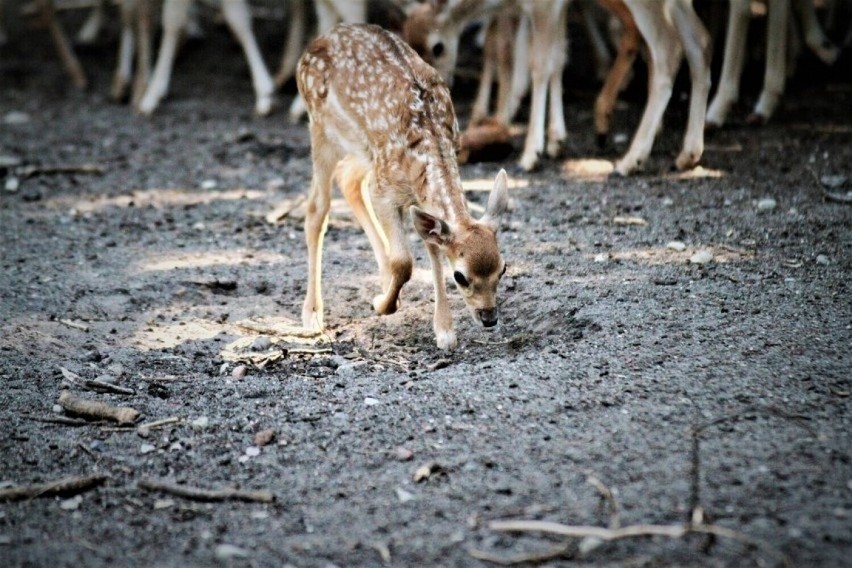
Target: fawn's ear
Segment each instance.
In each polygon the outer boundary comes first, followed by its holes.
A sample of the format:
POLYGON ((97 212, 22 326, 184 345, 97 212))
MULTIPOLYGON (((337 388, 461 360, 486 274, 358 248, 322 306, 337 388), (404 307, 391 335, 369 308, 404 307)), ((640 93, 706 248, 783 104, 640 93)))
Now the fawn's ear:
POLYGON ((508 199, 507 176, 505 169, 501 169, 496 177, 493 188, 490 194, 485 214, 481 217, 480 222, 488 225, 496 231, 498 227, 500 217, 505 213, 508 208, 508 199))
POLYGON ((452 232, 448 224, 442 220, 424 211, 416 206, 410 206, 410 213, 415 229, 425 242, 441 246, 447 246, 450 242, 452 238, 452 232))

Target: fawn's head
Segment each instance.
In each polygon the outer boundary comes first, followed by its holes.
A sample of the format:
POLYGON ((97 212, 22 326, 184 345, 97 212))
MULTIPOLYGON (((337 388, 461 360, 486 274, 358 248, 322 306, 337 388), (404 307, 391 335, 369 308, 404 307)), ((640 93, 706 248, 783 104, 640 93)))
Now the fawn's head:
POLYGON ((497 176, 489 198, 485 214, 477 221, 471 220, 452 227, 445 221, 426 212, 415 206, 411 206, 411 214, 416 230, 424 241, 438 246, 448 259, 453 271, 453 278, 475 320, 486 327, 492 327, 498 323, 498 313, 496 301, 497 286, 506 269, 506 264, 500 253, 496 236, 500 216, 506 211, 508 204, 507 179, 506 172, 502 169, 497 176))

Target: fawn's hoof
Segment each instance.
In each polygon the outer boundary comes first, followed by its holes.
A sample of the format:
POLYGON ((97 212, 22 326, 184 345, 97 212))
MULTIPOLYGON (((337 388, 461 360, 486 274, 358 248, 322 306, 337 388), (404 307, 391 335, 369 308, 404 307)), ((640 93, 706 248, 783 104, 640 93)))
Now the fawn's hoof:
POLYGON ((454 349, 457 345, 457 338, 456 333, 452 330, 448 330, 444 331, 436 331, 436 342, 439 349, 447 350, 454 349))
POLYGON ((378 295, 373 299, 372 306, 379 315, 389 315, 395 313, 398 309, 401 303, 397 297, 394 301, 390 301, 383 295, 378 295))

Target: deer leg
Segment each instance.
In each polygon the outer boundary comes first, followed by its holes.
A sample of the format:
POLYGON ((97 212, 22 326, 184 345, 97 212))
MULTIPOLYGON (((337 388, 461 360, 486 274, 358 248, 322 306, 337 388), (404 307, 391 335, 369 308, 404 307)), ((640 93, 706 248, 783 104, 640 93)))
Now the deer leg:
POLYGON ((566 33, 566 10, 562 10, 560 20, 557 26, 555 40, 551 46, 549 58, 554 66, 549 79, 549 91, 548 96, 549 104, 548 117, 549 123, 547 141, 547 155, 552 158, 558 157, 567 135, 563 107, 563 91, 562 78, 563 70, 567 60, 568 43, 566 33))
POLYGON ((715 94, 707 112, 707 128, 719 127, 723 125, 732 106, 738 100, 739 92, 739 84, 745 59, 746 41, 750 15, 750 0, 730 0, 728 24, 725 42, 723 64, 718 86, 715 94))
POLYGON ((134 20, 136 16, 136 0, 124 0, 120 5, 121 17, 121 34, 119 50, 119 59, 111 89, 111 97, 117 101, 123 101, 127 95, 127 91, 133 72, 133 62, 136 40, 134 32, 134 20))
POLYGON ((311 128, 311 142, 313 162, 313 176, 306 207, 305 226, 305 235, 308 252, 308 278, 306 296, 303 306, 302 315, 303 326, 308 329, 323 330, 323 302, 321 288, 322 256, 323 240, 327 225, 331 199, 333 173, 340 156, 339 152, 327 141, 317 128, 311 128))
POLYGON ((292 0, 289 4, 289 27, 286 46, 283 52, 279 69, 274 77, 274 81, 277 88, 281 88, 290 78, 294 76, 298 60, 304 47, 306 21, 305 4, 303 0, 292 0))
POLYGON ((382 280, 383 289, 387 289, 390 285, 390 274, 388 256, 388 242, 379 225, 368 199, 364 199, 362 182, 366 179, 369 184, 374 183, 374 176, 368 174, 368 171, 352 159, 344 159, 339 164, 336 173, 336 177, 344 197, 351 208, 358 222, 365 232, 372 247, 382 280))
POLYGON ((472 109, 471 113, 470 124, 474 124, 488 115, 494 79, 498 45, 498 39, 496 36, 498 32, 498 27, 496 19, 492 19, 487 28, 485 38, 485 44, 483 52, 483 64, 477 94, 472 109))
POLYGON ((790 9, 790 0, 777 0, 769 5, 767 28, 767 51, 766 68, 763 89, 753 112, 747 119, 748 124, 759 125, 765 124, 774 112, 784 91, 785 79, 786 50, 790 9))
POLYGON ((672 93, 674 77, 682 57, 682 47, 673 25, 663 12, 663 4, 641 0, 625 0, 643 37, 647 43, 651 54, 650 93, 641 121, 628 151, 625 156, 616 162, 615 171, 626 176, 642 166, 649 155, 664 112, 672 93))
POLYGON ((140 102, 138 108, 139 112, 145 115, 151 115, 167 92, 178 45, 179 34, 186 24, 190 7, 192 0, 165 0, 162 11, 162 23, 163 29, 159 52, 152 77, 140 102))
POLYGON ((53 2, 52 0, 38 0, 38 5, 42 15, 47 23, 59 56, 66 71, 69 75, 73 84, 79 89, 83 90, 87 87, 88 83, 87 79, 80 63, 74 52, 66 35, 56 18, 53 2))
POLYGON ((385 292, 375 297, 373 301, 373 307, 379 315, 386 315, 394 313, 399 308, 399 295, 404 284, 410 280, 413 270, 413 259, 408 244, 408 237, 403 225, 401 211, 394 202, 373 198, 372 205, 377 218, 383 229, 388 241, 388 258, 389 284, 385 292))
POLYGON ((606 0, 601 3, 620 20, 623 27, 617 54, 614 62, 607 75, 601 90, 596 99, 594 110, 594 117, 597 136, 597 145, 604 148, 611 126, 612 115, 619 92, 624 88, 624 84, 634 63, 640 44, 640 38, 638 29, 632 16, 626 6, 619 0, 606 0))
POLYGON ((90 45, 94 44, 103 27, 104 21, 105 0, 97 0, 94 5, 88 17, 76 35, 76 42, 81 45, 90 45))
POLYGON ((432 268, 435 297, 435 310, 433 318, 433 328, 439 349, 453 349, 457 344, 457 339, 453 326, 453 322, 446 290, 446 284, 443 274, 443 266, 440 249, 437 245, 430 243, 425 243, 432 268))
POLYGON ((264 62, 251 26, 251 17, 247 3, 243 0, 230 0, 222 3, 223 14, 229 26, 243 49, 249 66, 256 97, 255 113, 260 116, 267 116, 272 108, 272 96, 274 89, 274 83, 264 62))
POLYGON ((149 81, 151 73, 151 5, 150 0, 132 0, 137 5, 136 16, 137 61, 132 94, 132 104, 135 108, 140 102, 149 81))
POLYGON ((826 35, 817 18, 816 12, 813 0, 794 0, 794 6, 801 20, 806 45, 813 51, 818 58, 828 65, 832 65, 839 57, 840 51, 831 41, 826 35))
POLYGON ((689 113, 683 148, 675 163, 679 170, 690 169, 698 164, 703 153, 704 145, 704 126, 711 80, 710 75, 711 43, 709 34, 692 7, 690 0, 672 6, 672 19, 681 39, 690 72, 691 88, 689 113))

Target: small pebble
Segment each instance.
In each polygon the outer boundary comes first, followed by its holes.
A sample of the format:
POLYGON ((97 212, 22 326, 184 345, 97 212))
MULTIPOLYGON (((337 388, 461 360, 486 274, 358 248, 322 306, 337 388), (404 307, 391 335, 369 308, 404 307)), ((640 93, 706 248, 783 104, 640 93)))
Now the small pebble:
POLYGON ((140 447, 140 453, 144 455, 155 451, 156 447, 154 445, 148 444, 142 444, 140 447))
POLYGON ((380 401, 378 399, 371 397, 366 397, 364 400, 364 404, 368 406, 371 406, 378 405, 380 401))
POLYGON ((272 442, 275 438, 275 434, 274 430, 270 429, 265 429, 256 433, 254 437, 254 445, 260 447, 265 446, 272 442))
POLYGON ((28 123, 30 120, 30 116, 28 113, 20 111, 9 111, 3 118, 3 122, 8 125, 19 125, 28 123))
POLYGON ((247 367, 244 365, 239 365, 233 369, 231 374, 233 378, 237 379, 241 379, 245 377, 247 373, 247 367))
POLYGON ((154 502, 153 507, 154 510, 159 510, 171 508, 175 505, 175 501, 171 499, 159 499, 154 502))
POLYGON ((624 144, 628 141, 629 137, 626 133, 618 133, 614 134, 613 139, 614 144, 624 144))
POLYGON ((11 155, 0 155, 0 168, 8 168, 17 166, 21 164, 22 162, 21 158, 11 155))
POLYGON ((216 558, 220 560, 228 560, 234 558, 248 558, 250 555, 249 551, 231 544, 221 544, 216 546, 215 553, 216 558))
POLYGON ((271 344, 270 338, 266 336, 258 336, 251 344, 250 349, 254 351, 263 351, 269 348, 271 344))
POLYGON ((775 209, 777 205, 776 199, 769 197, 760 199, 757 203, 757 209, 760 211, 770 211, 775 209))
POLYGON ((249 457, 255 457, 261 454, 261 450, 259 447, 255 446, 248 446, 245 451, 245 455, 249 457))
POLYGON ((63 510, 74 510, 78 509, 83 500, 82 496, 78 495, 71 498, 64 500, 60 502, 60 508, 63 510))
POLYGON ((662 201, 662 205, 668 207, 673 205, 674 204, 674 200, 673 199, 669 197, 665 197, 662 201))
POLYGON ((394 449, 394 454, 395 458, 400 461, 407 461, 413 459, 413 451, 404 447, 400 446, 394 449))
POLYGON ((690 263, 695 264, 702 265, 711 262, 713 259, 713 254, 712 250, 708 249, 702 249, 694 254, 689 258, 690 263))
POLYGON ((828 188, 833 189, 839 188, 845 184, 847 180, 847 177, 842 175, 825 175, 820 178, 822 185, 828 188))
POLYGON ((96 377, 96 381, 108 384, 116 384, 117 382, 117 378, 111 375, 105 374, 104 375, 100 375, 96 377))
POLYGON ((679 252, 686 250, 686 244, 680 241, 670 241, 666 246, 667 249, 673 250, 679 252))
POLYGON ((350 363, 345 363, 338 366, 335 372, 338 375, 344 377, 350 377, 354 376, 359 369, 366 369, 368 362, 366 361, 358 361, 350 363))
POLYGON ((598 253, 594 258, 594 262, 597 263, 605 263, 607 262, 609 258, 609 254, 607 253, 598 253))
POLYGON ((396 493, 399 500, 403 504, 411 501, 415 498, 414 494, 405 490, 401 488, 397 488, 396 493))
POLYGON ((191 422, 191 426, 196 430, 202 430, 206 428, 209 424, 209 418, 206 416, 202 416, 195 419, 191 422))
POLYGON ((16 177, 12 176, 12 177, 7 178, 5 182, 4 189, 9 192, 15 192, 19 189, 20 185, 20 180, 16 177))
POLYGON ((215 189, 218 185, 216 181, 211 179, 207 179, 209 180, 204 180, 201 184, 201 189, 208 190, 215 189))
POLYGON ((827 266, 831 264, 831 261, 829 257, 823 254, 821 254, 816 257, 816 263, 822 265, 827 266))
POLYGON ((64 410, 60 405, 56 404, 55 403, 52 407, 52 412, 58 414, 64 414, 64 410))
POLYGON ((179 452, 183 450, 183 447, 180 442, 173 442, 169 447, 169 451, 177 451, 179 452))

